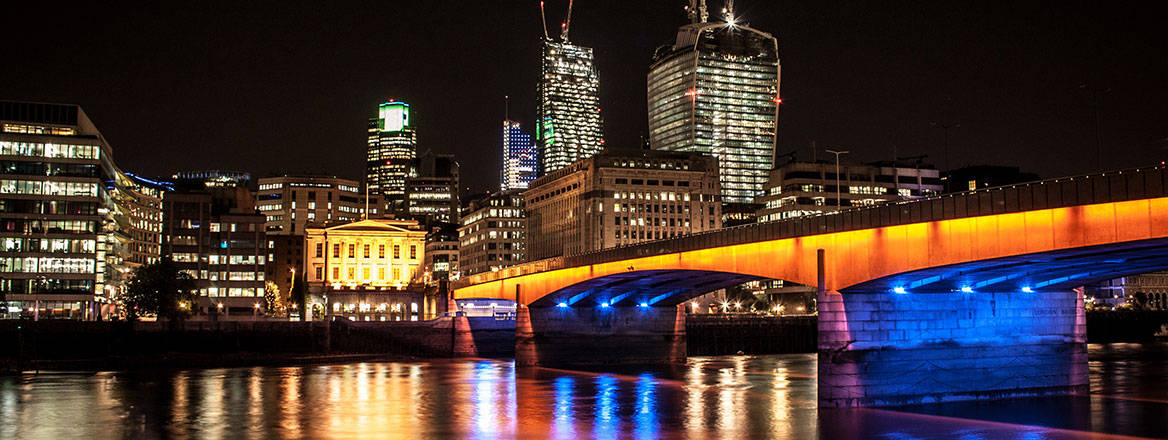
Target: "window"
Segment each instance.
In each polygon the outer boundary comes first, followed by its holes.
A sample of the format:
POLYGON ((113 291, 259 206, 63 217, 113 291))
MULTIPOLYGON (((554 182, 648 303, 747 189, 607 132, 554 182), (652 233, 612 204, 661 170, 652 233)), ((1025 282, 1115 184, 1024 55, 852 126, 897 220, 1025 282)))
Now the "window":
POLYGON ((363 247, 363 254, 364 258, 370 258, 370 251, 371 245, 366 243, 363 247))
POLYGON ((400 245, 395 244, 394 246, 393 244, 393 258, 395 259, 399 259, 401 258, 400 245))
POLYGON ((316 279, 321 279, 323 274, 323 267, 316 267, 315 270, 315 275, 316 279))
POLYGON ((410 248, 410 259, 417 259, 417 249, 416 245, 411 245, 410 248))
POLYGON ((338 267, 334 267, 332 271, 332 278, 335 280, 340 278, 340 268, 338 267))
POLYGON ((315 254, 315 258, 319 258, 323 257, 323 243, 317 243, 316 245, 315 254))
POLYGON ((355 248, 355 244, 349 244, 348 247, 348 257, 351 258, 355 258, 355 253, 356 255, 355 248))
POLYGON ((384 259, 385 257, 385 246, 386 245, 382 244, 378 246, 378 253, 379 257, 378 258, 384 259))

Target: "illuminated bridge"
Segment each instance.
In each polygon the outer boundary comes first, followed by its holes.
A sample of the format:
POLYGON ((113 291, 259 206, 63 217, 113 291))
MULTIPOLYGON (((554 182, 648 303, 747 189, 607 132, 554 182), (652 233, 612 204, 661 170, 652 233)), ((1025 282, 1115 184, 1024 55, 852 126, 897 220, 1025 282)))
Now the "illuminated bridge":
POLYGON ((678 362, 684 360, 684 307, 677 306, 693 297, 751 280, 776 279, 818 287, 819 333, 819 394, 821 406, 868 406, 1084 391, 1087 386, 1085 323, 1079 286, 1126 275, 1168 269, 1168 173, 1163 166, 1057 179, 847 210, 838 213, 757 224, 530 263, 459 280, 454 298, 503 298, 519 302, 516 361, 522 365, 599 364, 618 362, 678 362))

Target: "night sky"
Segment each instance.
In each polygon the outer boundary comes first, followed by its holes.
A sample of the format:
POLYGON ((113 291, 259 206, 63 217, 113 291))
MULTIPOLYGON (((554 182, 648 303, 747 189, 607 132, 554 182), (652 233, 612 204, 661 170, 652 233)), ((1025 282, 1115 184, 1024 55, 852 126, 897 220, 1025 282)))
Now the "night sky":
MULTIPOLYGON (((111 2, 6 4, 0 11, 0 99, 79 103, 111 143, 116 161, 125 170, 163 177, 184 169, 246 170, 256 175, 309 172, 360 178, 363 174, 366 124, 379 103, 390 97, 411 102, 421 148, 458 154, 465 184, 475 192, 498 187, 499 128, 506 94, 511 96, 511 116, 531 128, 539 63, 540 20, 537 0, 442 1, 400 2, 160 2, 150 5, 115 5, 111 2)), ((951 165, 1009 164, 1050 177, 1098 170, 1091 87, 1098 90, 1106 168, 1140 166, 1168 159, 1168 40, 1161 11, 1133 2, 1018 1, 1000 2, 803 1, 737 0, 739 20, 778 36, 782 66, 779 153, 798 149, 800 159, 810 159, 810 142, 853 150, 856 161, 925 154, 942 167, 942 132, 929 121, 961 125, 951 130, 951 165)), ((596 49, 606 138, 609 146, 635 146, 646 131, 645 77, 653 48, 673 41, 677 26, 686 22, 681 0, 578 0, 573 14, 571 41, 596 49)), ((556 34, 568 0, 548 0, 548 24, 556 34)))

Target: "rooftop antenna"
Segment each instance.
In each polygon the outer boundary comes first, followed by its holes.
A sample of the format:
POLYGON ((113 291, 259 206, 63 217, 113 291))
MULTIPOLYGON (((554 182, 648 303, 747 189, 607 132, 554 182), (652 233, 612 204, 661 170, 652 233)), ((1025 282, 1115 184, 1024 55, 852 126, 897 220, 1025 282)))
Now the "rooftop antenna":
POLYGON ((568 36, 570 25, 572 8, 573 6, 573 0, 569 0, 569 4, 566 21, 562 25, 562 33, 561 38, 563 42, 568 43, 568 36))
POLYGON ((504 120, 507 121, 509 120, 509 95, 505 95, 505 116, 504 120))
POLYGON ((546 15, 544 11, 544 3, 542 0, 540 3, 541 16, 541 20, 543 25, 543 31, 545 39, 550 39, 547 31, 546 20, 546 15))

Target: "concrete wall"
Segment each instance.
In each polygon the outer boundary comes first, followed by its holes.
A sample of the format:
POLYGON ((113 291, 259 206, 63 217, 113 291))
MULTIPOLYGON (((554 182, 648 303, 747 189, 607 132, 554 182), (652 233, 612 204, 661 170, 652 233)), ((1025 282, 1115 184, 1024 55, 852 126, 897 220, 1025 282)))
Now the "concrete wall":
POLYGON ((1056 394, 1087 391, 1086 323, 1080 294, 1072 292, 984 292, 906 293, 878 292, 841 294, 830 292, 819 297, 819 406, 832 407, 881 406, 957 400, 989 399, 1027 395, 1056 394))
POLYGON ((664 364, 684 362, 686 354, 685 331, 685 311, 680 307, 606 307, 594 306, 570 307, 521 307, 517 310, 516 333, 516 361, 518 365, 561 366, 597 366, 617 364, 664 364))

